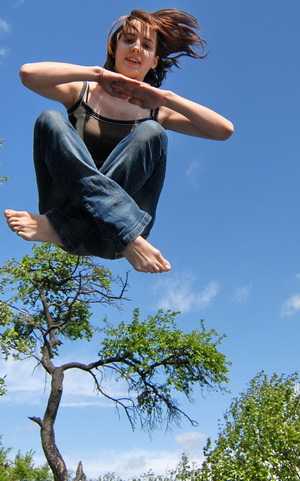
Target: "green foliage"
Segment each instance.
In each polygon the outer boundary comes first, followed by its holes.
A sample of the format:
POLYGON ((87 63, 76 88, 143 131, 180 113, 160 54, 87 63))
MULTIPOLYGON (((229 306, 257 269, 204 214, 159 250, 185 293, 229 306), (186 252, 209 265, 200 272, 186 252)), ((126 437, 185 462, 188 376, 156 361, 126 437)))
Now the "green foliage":
POLYGON ((106 304, 110 306, 119 306, 127 286, 121 279, 112 277, 110 271, 98 265, 96 259, 68 255, 60 249, 45 244, 33 247, 33 256, 25 255, 20 261, 10 260, 0 270, 0 352, 5 358, 12 357, 20 361, 24 356, 33 356, 51 377, 51 388, 44 418, 30 417, 41 429, 42 446, 56 481, 66 481, 68 477, 67 467, 55 443, 54 425, 62 397, 64 372, 71 369, 79 369, 88 373, 94 381, 97 391, 123 409, 133 428, 137 424, 150 431, 164 424, 168 427, 171 422, 178 422, 183 415, 196 425, 180 408, 178 400, 174 396, 175 392, 185 396, 190 400, 196 387, 207 390, 224 389, 223 384, 227 382, 228 364, 225 357, 218 349, 222 339, 214 330, 207 331, 202 320, 199 329, 187 334, 176 327, 177 312, 161 311, 141 322, 138 308, 134 311, 132 321, 115 326, 104 319, 102 328, 95 328, 91 323, 93 305, 106 304), (97 359, 87 365, 77 360, 58 366, 54 364, 53 358, 58 355, 64 339, 74 341, 82 339, 90 341, 100 330, 102 335, 97 359), (126 382, 128 390, 128 397, 115 398, 103 388, 102 383, 105 373, 113 373, 115 379, 126 382), (112 293, 112 284, 117 285, 120 292, 117 296, 112 293))
POLYGON ((300 396, 296 389, 299 385, 299 379, 297 374, 286 376, 279 376, 275 374, 269 379, 266 373, 262 372, 251 381, 247 390, 234 400, 224 417, 225 425, 220 427, 219 436, 214 448, 209 441, 205 450, 207 459, 201 471, 201 481, 217 481, 221 480, 240 481, 294 481, 300 478, 300 396))
POLYGON ((34 452, 30 451, 24 455, 18 452, 14 460, 10 460, 8 456, 11 449, 5 449, 2 444, 0 439, 0 481, 53 481, 53 477, 50 473, 49 467, 45 465, 38 467, 35 466, 33 460, 34 452))
MULTIPOLYGON (((104 319, 103 338, 98 360, 88 366, 70 364, 62 369, 77 367, 87 371, 105 367, 115 372, 116 379, 125 380, 128 386, 129 399, 113 399, 125 410, 133 427, 138 419, 143 427, 152 430, 163 422, 177 421, 183 413, 178 406, 178 402, 172 397, 175 390, 190 399, 196 385, 206 389, 222 389, 222 384, 227 382, 228 365, 224 356, 218 349, 221 339, 214 330, 206 331, 203 320, 199 329, 187 334, 176 328, 175 319, 178 313, 160 311, 154 316, 150 316, 144 321, 139 320, 139 310, 135 309, 131 323, 122 322, 116 327, 104 319)), ((111 292, 112 275, 109 271, 98 266, 93 259, 67 255, 60 249, 44 245, 33 247, 33 256, 25 255, 19 262, 14 259, 7 262, 0 270, 1 285, 0 294, 5 295, 11 293, 10 299, 0 300, 0 348, 5 357, 12 356, 19 360, 24 355, 31 355, 37 357, 38 347, 43 350, 42 364, 48 372, 54 373, 55 367, 48 360, 57 354, 63 337, 73 340, 82 339, 90 340, 97 330, 90 324, 91 308, 94 303, 107 302, 111 304, 119 300, 121 296, 114 297, 111 292)), ((96 380, 96 386, 99 392, 111 399, 101 388, 101 383, 96 380)), ((121 295, 125 288, 123 283, 121 295)))
MULTIPOLYGON (((9 464, 8 465, 7 457, 10 451, 10 449, 5 449, 2 445, 1 440, 1 436, 0 439, 0 480, 2 481, 1 478, 1 472, 5 472, 3 471, 8 468, 9 464)), ((3 478, 3 481, 6 479, 4 478, 3 478)))
POLYGON ((144 321, 139 320, 139 310, 135 309, 133 319, 130 324, 122 323, 115 328, 107 322, 103 330, 107 337, 102 342, 100 356, 107 359, 115 359, 114 368, 118 377, 124 379, 127 383, 130 395, 136 399, 136 406, 142 417, 142 424, 146 427, 152 429, 163 421, 163 407, 168 407, 165 421, 176 421, 181 412, 172 396, 174 390, 183 394, 190 400, 194 389, 195 385, 208 389, 221 389, 221 384, 227 382, 226 375, 228 371, 225 356, 217 350, 221 339, 214 330, 206 331, 202 320, 200 330, 195 330, 187 334, 176 328, 175 319, 178 313, 169 311, 165 313, 161 310, 154 316, 150 316, 144 321))
MULTIPOLYGON (((3 182, 7 182, 8 178, 7 176, 0 178, 0 184, 3 182)), ((2 148, 3 140, 4 139, 0 139, 0 149, 2 148)), ((2 165, 0 162, 0 166, 2 165)))
MULTIPOLYGON (((64 337, 72 340, 83 339, 90 340, 95 331, 90 322, 92 304, 102 302, 114 302, 110 287, 112 280, 111 272, 99 266, 89 258, 84 258, 68 255, 60 249, 44 244, 33 248, 33 256, 25 255, 19 262, 14 259, 7 262, 0 270, 0 277, 2 281, 0 287, 0 312, 1 348, 3 355, 12 355, 19 359, 20 354, 33 355, 38 341, 44 342, 45 338, 51 331, 59 337, 64 337), (12 293, 9 299, 3 299, 3 294, 12 293)), ((57 354, 58 341, 52 353, 57 354)))
POLYGON ((121 478, 114 473, 113 472, 109 472, 102 475, 100 475, 97 479, 97 481, 122 481, 122 478, 121 478))
POLYGON ((180 461, 174 470, 168 471, 167 475, 164 477, 164 481, 198 481, 198 477, 199 467, 194 463, 190 463, 188 457, 184 454, 183 454, 180 461))
POLYGON ((0 396, 4 395, 6 392, 5 384, 5 380, 4 378, 0 378, 0 396))

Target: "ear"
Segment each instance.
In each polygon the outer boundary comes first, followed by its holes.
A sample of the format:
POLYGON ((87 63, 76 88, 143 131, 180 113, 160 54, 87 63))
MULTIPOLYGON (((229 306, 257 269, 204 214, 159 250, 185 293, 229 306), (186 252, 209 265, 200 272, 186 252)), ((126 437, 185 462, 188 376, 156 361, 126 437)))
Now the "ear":
POLYGON ((155 69, 157 66, 159 60, 159 56, 156 56, 153 61, 151 68, 151 69, 155 69))

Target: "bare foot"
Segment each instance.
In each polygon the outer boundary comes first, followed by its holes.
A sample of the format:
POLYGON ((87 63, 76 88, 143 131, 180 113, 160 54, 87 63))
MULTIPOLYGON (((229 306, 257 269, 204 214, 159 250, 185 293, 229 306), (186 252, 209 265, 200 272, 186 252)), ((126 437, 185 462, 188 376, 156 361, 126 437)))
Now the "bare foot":
POLYGON ((7 209, 4 213, 8 225, 10 229, 25 240, 30 241, 52 243, 61 246, 63 245, 55 230, 45 215, 32 214, 26 211, 18 211, 7 209))
POLYGON ((165 259, 164 259, 159 250, 155 248, 147 241, 143 237, 139 236, 133 241, 127 245, 123 252, 124 256, 134 268, 136 270, 141 272, 158 273, 169 271, 171 267, 170 263, 165 259))

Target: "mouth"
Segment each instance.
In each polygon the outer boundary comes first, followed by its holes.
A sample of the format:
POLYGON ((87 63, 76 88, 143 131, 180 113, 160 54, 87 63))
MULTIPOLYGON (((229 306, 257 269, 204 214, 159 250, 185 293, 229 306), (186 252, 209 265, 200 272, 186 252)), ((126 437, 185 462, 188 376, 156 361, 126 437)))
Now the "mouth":
POLYGON ((133 57, 127 57, 126 60, 127 61, 133 64, 138 65, 140 64, 140 61, 137 59, 133 57))

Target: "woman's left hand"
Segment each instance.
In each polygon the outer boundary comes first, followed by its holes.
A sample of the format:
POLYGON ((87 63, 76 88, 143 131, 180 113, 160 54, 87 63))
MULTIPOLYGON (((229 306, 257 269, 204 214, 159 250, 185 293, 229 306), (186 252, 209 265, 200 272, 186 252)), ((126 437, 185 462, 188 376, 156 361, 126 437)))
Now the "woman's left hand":
POLYGON ((127 84, 116 81, 114 84, 114 91, 119 93, 127 97, 129 103, 133 104, 145 109, 155 109, 163 105, 164 91, 158 88, 150 86, 148 83, 142 82, 132 84, 128 83, 127 84))

